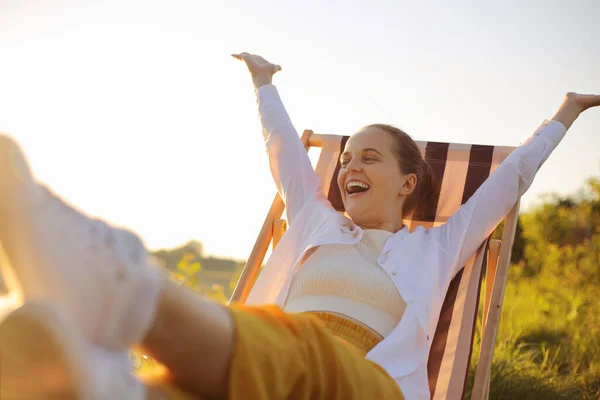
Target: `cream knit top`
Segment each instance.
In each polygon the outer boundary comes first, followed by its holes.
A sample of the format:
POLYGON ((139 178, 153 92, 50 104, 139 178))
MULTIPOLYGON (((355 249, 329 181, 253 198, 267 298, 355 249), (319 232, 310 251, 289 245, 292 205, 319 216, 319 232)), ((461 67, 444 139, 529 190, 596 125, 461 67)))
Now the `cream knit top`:
POLYGON ((366 228, 360 241, 354 245, 334 244, 320 246, 301 266, 296 273, 291 285, 284 309, 288 312, 303 312, 312 311, 331 312, 354 319, 385 337, 397 326, 404 312, 406 305, 393 282, 377 261, 385 243, 392 233, 387 231, 366 228))

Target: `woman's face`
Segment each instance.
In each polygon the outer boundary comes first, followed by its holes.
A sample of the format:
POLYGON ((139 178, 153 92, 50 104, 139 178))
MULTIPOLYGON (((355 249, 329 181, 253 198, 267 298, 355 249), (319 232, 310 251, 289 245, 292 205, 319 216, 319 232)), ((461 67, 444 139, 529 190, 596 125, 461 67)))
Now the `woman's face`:
POLYGON ((391 134, 375 127, 367 127, 350 137, 340 158, 341 166, 337 180, 345 207, 347 213, 354 222, 363 228, 382 229, 393 231, 400 229, 401 225, 402 207, 405 197, 413 191, 416 178, 413 174, 403 174, 400 170, 398 160, 395 153, 394 140, 391 134))

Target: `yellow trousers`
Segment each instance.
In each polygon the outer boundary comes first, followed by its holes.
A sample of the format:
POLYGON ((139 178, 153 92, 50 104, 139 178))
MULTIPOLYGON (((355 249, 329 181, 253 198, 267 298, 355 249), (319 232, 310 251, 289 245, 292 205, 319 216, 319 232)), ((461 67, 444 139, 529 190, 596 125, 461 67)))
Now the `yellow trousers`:
MULTIPOLYGON (((405 400, 395 381, 380 366, 365 359, 365 351, 350 345, 347 340, 331 333, 320 318, 307 314, 289 314, 274 306, 258 307, 232 306, 230 310, 236 326, 235 347, 231 364, 229 383, 229 399, 236 400, 371 400, 405 400)), ((165 391, 170 399, 190 399, 189 395, 177 394, 173 387, 165 391)))

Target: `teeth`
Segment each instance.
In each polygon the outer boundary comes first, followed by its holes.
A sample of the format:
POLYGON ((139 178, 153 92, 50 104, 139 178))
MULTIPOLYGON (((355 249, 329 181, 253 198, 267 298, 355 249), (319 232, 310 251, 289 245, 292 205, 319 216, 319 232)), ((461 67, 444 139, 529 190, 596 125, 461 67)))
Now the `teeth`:
POLYGON ((366 184, 362 182, 356 181, 352 181, 347 184, 347 190, 348 190, 352 187, 361 187, 367 189, 371 188, 366 184))

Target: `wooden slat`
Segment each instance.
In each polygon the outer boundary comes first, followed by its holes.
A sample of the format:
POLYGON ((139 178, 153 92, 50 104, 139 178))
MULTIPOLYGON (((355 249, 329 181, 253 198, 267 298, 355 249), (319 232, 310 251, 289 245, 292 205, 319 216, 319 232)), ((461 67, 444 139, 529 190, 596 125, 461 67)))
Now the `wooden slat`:
MULTIPOLYGON (((269 244, 273 236, 273 222, 281 217, 285 208, 284 202, 278 194, 276 194, 268 213, 264 221, 257 239, 245 266, 244 267, 235 289, 229 303, 239 302, 244 303, 248 297, 254 283, 259 273, 261 265, 268 250, 269 244)), ((314 133, 310 130, 305 130, 302 135, 301 140, 308 152, 310 136, 314 133)))
POLYGON ((499 253, 502 241, 498 240, 490 240, 486 276, 485 290, 484 301, 484 310, 482 320, 482 332, 484 332, 490 305, 492 290, 496 274, 499 253))
MULTIPOLYGON (((501 240, 491 240, 489 246, 485 288, 484 303, 484 309, 482 317, 482 327, 481 331, 483 336, 487 322, 492 291, 496 275, 499 253, 502 242, 501 240)), ((489 395, 491 371, 490 369, 488 376, 484 385, 485 390, 484 399, 488 399, 489 395)), ((480 355, 483 342, 482 339, 480 346, 480 355)))
POLYGON ((517 222, 520 202, 518 200, 508 215, 505 222, 497 270, 492 292, 486 327, 482 339, 481 351, 476 370, 475 379, 471 399, 474 400, 483 400, 486 398, 491 375, 493 352, 500 320, 501 310, 508 273, 508 269, 510 261, 517 222))
POLYGON ((259 233, 257 240, 245 265, 230 300, 230 303, 244 303, 248 296, 256 279, 272 238, 273 236, 273 222, 282 216, 285 206, 281 198, 278 193, 274 199, 259 233))

